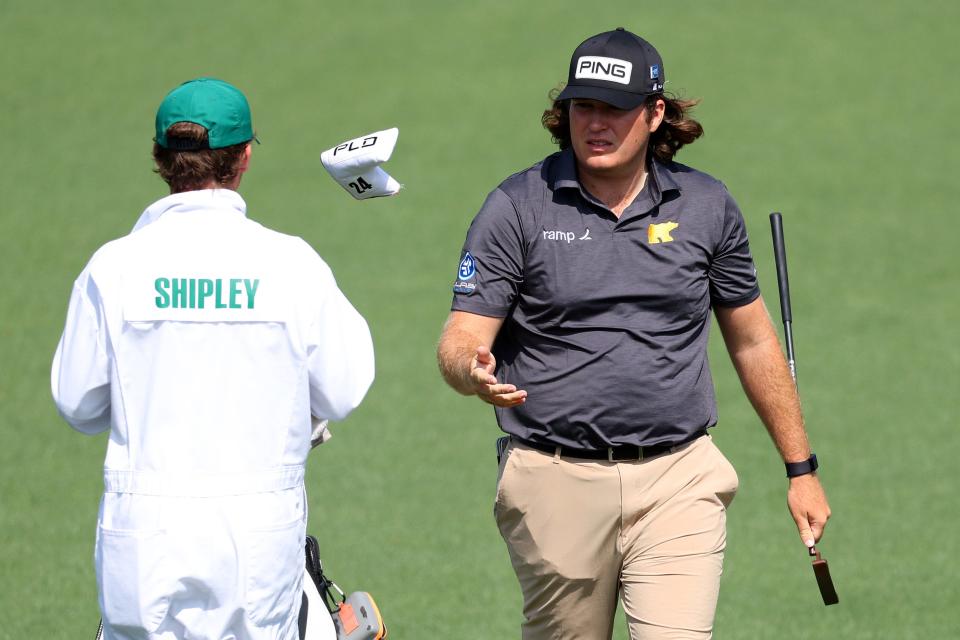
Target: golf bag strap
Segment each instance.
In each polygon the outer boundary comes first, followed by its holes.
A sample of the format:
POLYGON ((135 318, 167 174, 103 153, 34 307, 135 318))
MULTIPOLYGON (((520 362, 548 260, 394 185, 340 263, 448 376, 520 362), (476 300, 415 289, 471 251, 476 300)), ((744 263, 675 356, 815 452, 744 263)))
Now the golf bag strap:
POLYGON ((319 554, 319 545, 317 539, 311 535, 307 535, 305 545, 305 562, 307 572, 313 580, 331 615, 335 614, 339 609, 339 604, 336 597, 335 592, 340 594, 340 604, 346 599, 344 594, 334 582, 325 576, 319 554))

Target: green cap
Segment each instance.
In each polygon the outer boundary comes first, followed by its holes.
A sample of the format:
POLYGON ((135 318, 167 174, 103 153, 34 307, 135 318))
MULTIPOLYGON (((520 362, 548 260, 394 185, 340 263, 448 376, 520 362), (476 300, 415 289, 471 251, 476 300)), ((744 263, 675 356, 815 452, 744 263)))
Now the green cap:
MULTIPOLYGON (((241 91, 228 83, 214 78, 198 78, 184 83, 167 94, 158 109, 156 116, 156 143, 165 148, 172 148, 167 139, 167 129, 175 123, 188 122, 202 126, 207 129, 210 150, 250 141, 255 138, 253 131, 249 104, 241 91)), ((179 150, 189 150, 176 143, 175 148, 179 150)))

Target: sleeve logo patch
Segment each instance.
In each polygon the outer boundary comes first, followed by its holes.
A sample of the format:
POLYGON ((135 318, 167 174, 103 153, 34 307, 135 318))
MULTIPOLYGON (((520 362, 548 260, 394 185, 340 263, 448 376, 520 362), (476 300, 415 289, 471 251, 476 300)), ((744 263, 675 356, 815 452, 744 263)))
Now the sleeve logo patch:
POLYGON ((470 252, 466 252, 465 256, 460 263, 458 271, 458 278, 461 280, 470 280, 476 275, 476 264, 475 260, 470 252))
POLYGON ((648 227, 648 244, 655 244, 672 242, 675 239, 670 235, 673 230, 679 227, 679 224, 673 221, 657 224, 650 224, 648 227))
POLYGON ((472 294, 476 289, 476 283, 472 281, 476 274, 476 261, 470 252, 466 252, 458 267, 457 279, 454 284, 453 289, 455 293, 472 294))

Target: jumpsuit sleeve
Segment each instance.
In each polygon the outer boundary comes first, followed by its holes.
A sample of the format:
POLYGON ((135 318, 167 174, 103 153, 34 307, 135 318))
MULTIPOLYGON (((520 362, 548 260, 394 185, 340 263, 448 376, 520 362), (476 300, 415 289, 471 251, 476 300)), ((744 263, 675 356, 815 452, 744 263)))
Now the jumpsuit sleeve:
POLYGON ((359 405, 374 380, 374 355, 372 339, 367 323, 339 289, 328 266, 318 258, 319 266, 317 274, 322 292, 321 301, 307 332, 307 364, 309 372, 310 404, 312 416, 320 420, 341 420, 359 405))
POLYGON ((51 390, 58 412, 76 430, 91 435, 108 430, 111 425, 110 361, 106 346, 106 333, 96 288, 86 271, 75 283, 69 305, 65 327, 55 354, 51 372, 51 390))

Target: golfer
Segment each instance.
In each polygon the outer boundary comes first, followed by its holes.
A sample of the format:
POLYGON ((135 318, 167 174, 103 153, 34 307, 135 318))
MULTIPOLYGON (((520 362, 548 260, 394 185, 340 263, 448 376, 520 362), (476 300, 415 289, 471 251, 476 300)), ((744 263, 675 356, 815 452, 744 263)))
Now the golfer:
POLYGON ((745 390, 771 435, 791 477, 786 497, 804 545, 819 539, 830 512, 809 447, 793 382, 760 294, 741 212, 721 181, 674 161, 676 151, 700 137, 703 128, 689 115, 694 103, 664 94, 665 69, 653 45, 620 28, 588 38, 573 52, 567 84, 542 119, 561 150, 507 179, 491 192, 468 230, 454 287, 453 304, 437 350, 442 375, 453 388, 493 404, 499 425, 510 437, 501 459, 494 512, 523 593, 523 639, 610 639, 619 596, 633 639, 711 638, 724 552, 726 511, 738 488, 737 474, 706 432, 717 423, 717 409, 706 351, 712 311, 745 390))
POLYGON ((246 217, 246 205, 237 190, 250 164, 254 136, 248 102, 238 89, 218 79, 202 78, 178 86, 164 98, 156 115, 155 163, 172 194, 148 207, 135 231, 98 249, 74 284, 65 327, 52 367, 52 392, 60 413, 75 429, 88 434, 110 431, 94 555, 105 638, 181 638, 292 639, 298 636, 307 505, 304 490, 304 464, 311 445, 311 420, 342 419, 361 402, 374 377, 373 349, 367 324, 339 290, 329 267, 303 240, 271 231, 246 217))

